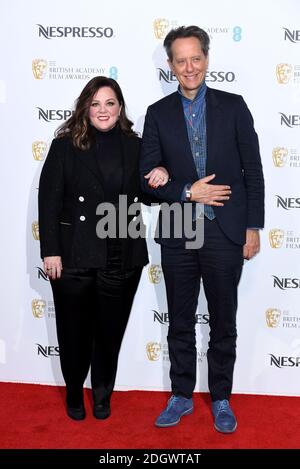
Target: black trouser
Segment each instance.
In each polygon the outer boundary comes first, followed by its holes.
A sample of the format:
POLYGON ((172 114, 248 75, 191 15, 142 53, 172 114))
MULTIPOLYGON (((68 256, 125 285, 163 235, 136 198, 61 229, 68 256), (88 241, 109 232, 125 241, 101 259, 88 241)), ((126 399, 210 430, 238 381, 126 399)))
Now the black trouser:
POLYGON ((109 242, 107 270, 91 269, 63 268, 61 279, 51 281, 56 313, 56 320, 58 341, 60 352, 61 367, 67 389, 67 404, 73 407, 79 407, 83 402, 83 385, 91 365, 91 379, 94 401, 98 403, 104 400, 109 400, 115 384, 119 351, 128 320, 133 301, 140 279, 142 267, 138 267, 134 269, 122 271, 120 265, 120 247, 118 243, 109 242))
POLYGON ((236 328, 237 288, 241 273, 243 262, 243 248, 229 240, 220 229, 216 220, 212 221, 205 219, 204 226, 204 244, 202 248, 196 249, 173 248, 162 246, 162 265, 166 286, 169 316, 168 346, 171 365, 170 374, 173 394, 191 398, 196 382, 196 355, 195 314, 197 308, 201 277, 202 277, 210 318, 210 337, 207 355, 208 363, 208 384, 212 400, 228 399, 232 389, 233 372, 236 355, 236 328))

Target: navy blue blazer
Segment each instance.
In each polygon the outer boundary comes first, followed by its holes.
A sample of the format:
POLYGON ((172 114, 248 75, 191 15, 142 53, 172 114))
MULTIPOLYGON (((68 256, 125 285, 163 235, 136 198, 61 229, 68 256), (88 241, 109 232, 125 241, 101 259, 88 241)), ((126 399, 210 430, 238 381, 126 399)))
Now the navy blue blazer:
MULTIPOLYGON (((216 218, 223 232, 234 242, 241 245, 245 243, 246 228, 262 228, 264 224, 264 181, 257 134, 254 129, 252 116, 242 96, 214 89, 207 88, 206 99, 207 159, 206 175, 216 174, 215 179, 210 183, 230 185, 232 193, 229 200, 225 202, 223 207, 214 207, 216 218)), ((145 119, 140 166, 142 188, 146 192, 155 196, 159 199, 170 203, 175 202, 180 202, 183 189, 186 183, 193 183, 199 179, 197 173, 189 142, 181 98, 177 91, 153 104, 148 109, 145 119), (143 176, 156 166, 165 166, 169 173, 170 179, 166 185, 157 189, 151 189, 143 176)), ((174 245, 174 241, 165 239, 157 241, 167 245, 174 245)))

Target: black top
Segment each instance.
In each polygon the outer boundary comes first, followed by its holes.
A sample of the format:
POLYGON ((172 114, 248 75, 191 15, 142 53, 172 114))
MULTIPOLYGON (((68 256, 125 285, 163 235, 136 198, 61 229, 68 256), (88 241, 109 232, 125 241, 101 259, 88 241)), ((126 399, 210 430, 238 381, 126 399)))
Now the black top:
POLYGON ((105 201, 117 204, 119 200, 119 196, 122 192, 123 181, 123 166, 120 133, 119 125, 106 132, 102 132, 96 129, 97 161, 104 193, 104 197, 105 201))

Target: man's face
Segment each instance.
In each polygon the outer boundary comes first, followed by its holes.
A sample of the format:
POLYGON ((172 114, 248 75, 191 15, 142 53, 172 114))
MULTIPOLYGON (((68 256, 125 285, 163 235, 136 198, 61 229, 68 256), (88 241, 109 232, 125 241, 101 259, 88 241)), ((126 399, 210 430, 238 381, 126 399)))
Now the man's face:
POLYGON ((181 90, 185 96, 190 97, 190 95, 193 91, 197 92, 201 84, 204 80, 208 65, 208 57, 205 56, 201 48, 200 41, 194 37, 190 37, 188 38, 183 38, 177 39, 173 42, 172 46, 173 59, 168 61, 170 67, 181 86, 181 90))

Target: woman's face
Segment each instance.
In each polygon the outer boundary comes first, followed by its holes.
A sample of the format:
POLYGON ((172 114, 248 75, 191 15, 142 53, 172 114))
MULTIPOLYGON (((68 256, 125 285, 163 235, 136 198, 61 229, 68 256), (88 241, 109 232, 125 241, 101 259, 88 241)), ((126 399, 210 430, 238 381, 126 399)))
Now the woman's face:
POLYGON ((89 118, 92 125, 97 129, 104 132, 111 130, 116 124, 119 118, 121 110, 121 106, 113 89, 107 86, 98 89, 94 96, 90 106, 89 113, 89 118))

